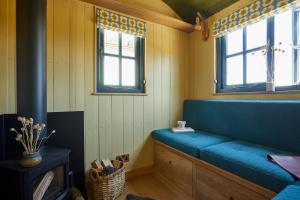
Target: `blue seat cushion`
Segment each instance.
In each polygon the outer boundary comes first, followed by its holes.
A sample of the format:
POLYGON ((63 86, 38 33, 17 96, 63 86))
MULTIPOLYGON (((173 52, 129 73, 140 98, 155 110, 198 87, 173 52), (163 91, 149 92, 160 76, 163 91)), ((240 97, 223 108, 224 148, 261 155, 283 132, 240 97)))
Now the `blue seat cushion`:
POLYGON ((294 184, 295 185, 300 186, 300 181, 299 181, 294 184))
POLYGON ((234 140, 236 141, 232 141, 208 147, 209 148, 202 149, 200 154, 201 158, 207 162, 219 167, 223 169, 246 179, 269 189, 275 192, 278 192, 285 188, 286 186, 295 182, 295 179, 287 172, 280 167, 274 164, 267 159, 267 154, 286 155, 292 155, 292 153, 280 151, 269 147, 262 146, 239 140, 234 140))
POLYGON ((211 145, 219 144, 220 143, 231 140, 230 138, 223 136, 216 135, 205 132, 199 131, 194 132, 196 133, 174 133, 169 129, 161 129, 157 130, 153 130, 152 135, 153 139, 157 140, 172 147, 181 151, 187 154, 191 155, 195 157, 199 157, 201 149, 202 149, 211 145))
POLYGON ((299 200, 300 198, 300 187, 295 185, 290 185, 288 186, 276 196, 271 200, 299 200))

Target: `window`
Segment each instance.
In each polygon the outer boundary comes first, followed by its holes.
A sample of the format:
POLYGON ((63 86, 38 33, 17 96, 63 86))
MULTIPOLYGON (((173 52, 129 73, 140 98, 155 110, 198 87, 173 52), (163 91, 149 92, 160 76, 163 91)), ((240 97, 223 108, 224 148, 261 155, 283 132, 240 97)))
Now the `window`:
POLYGON ((145 83, 144 78, 144 38, 137 37, 133 35, 118 32, 114 31, 97 28, 97 88, 97 92, 110 93, 144 93, 144 87, 145 83))
POLYGON ((289 10, 268 19, 263 20, 249 26, 237 30, 217 39, 217 92, 239 92, 262 91, 266 91, 267 74, 273 61, 275 69, 274 76, 274 81, 276 86, 276 90, 300 90, 299 79, 299 54, 298 47, 300 35, 299 26, 299 12, 295 10, 289 10), (269 47, 265 55, 261 51, 269 47))

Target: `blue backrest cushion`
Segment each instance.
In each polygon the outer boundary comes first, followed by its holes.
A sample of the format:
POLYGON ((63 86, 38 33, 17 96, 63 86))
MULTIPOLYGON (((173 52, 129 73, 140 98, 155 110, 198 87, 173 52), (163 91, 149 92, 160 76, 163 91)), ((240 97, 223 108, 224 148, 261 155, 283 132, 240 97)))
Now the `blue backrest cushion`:
POLYGON ((183 118, 187 122, 187 126, 200 130, 222 135, 235 139, 239 139, 284 150, 293 152, 300 153, 300 101, 259 101, 207 100, 186 100, 184 103, 183 118))

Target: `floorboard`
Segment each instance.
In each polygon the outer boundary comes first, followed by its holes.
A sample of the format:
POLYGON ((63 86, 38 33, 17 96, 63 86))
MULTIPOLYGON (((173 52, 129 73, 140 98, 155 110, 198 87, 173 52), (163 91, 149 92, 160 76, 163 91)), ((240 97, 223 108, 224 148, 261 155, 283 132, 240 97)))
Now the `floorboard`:
POLYGON ((164 184, 160 182, 155 178, 151 175, 145 175, 147 176, 142 176, 128 181, 127 180, 125 189, 124 193, 116 200, 126 200, 126 196, 129 194, 132 194, 151 198, 157 200, 174 200, 174 199, 178 200, 180 199, 185 200, 192 199, 184 194, 183 194, 179 198, 178 194, 176 194, 165 186, 164 184))

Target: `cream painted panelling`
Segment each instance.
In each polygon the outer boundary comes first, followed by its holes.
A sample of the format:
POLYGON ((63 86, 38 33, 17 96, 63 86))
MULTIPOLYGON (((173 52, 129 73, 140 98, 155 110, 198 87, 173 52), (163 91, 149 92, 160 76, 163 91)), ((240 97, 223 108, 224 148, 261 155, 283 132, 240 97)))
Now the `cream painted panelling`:
MULTIPOLYGON (((90 94, 94 91, 95 63, 95 31, 94 6, 77 0, 48 0, 47 14, 47 88, 48 112, 71 111, 85 111, 85 162, 87 170, 94 159, 113 158, 118 154, 130 153, 131 157, 130 169, 152 165, 152 144, 149 136, 153 129, 173 126, 176 120, 180 119, 183 100, 186 96, 186 79, 188 40, 188 34, 164 26, 152 23, 147 23, 146 54, 146 62, 147 96, 94 96, 90 94)), ((0 0, 0 66, 1 70, 0 97, 0 113, 15 113, 16 100, 15 43, 15 0, 0 0)))
POLYGON ((119 154, 130 153, 131 157, 130 168, 135 169, 152 164, 152 145, 149 136, 151 131, 155 128, 169 127, 180 117, 183 100, 186 94, 184 89, 185 85, 186 65, 185 53, 188 39, 187 34, 176 30, 152 23, 147 23, 146 58, 147 96, 94 96, 90 94, 94 91, 95 61, 95 54, 94 50, 95 40, 94 6, 75 0, 48 0, 48 111, 62 111, 85 110, 85 133, 86 167, 90 167, 90 162, 95 159, 112 158, 119 154))
POLYGON ((16 2, 13 0, 0 0, 0 114, 15 113, 16 111, 16 47, 15 49, 16 41, 16 14, 15 16, 16 2))
MULTIPOLYGON (((291 93, 269 94, 250 94, 228 95, 215 95, 215 85, 214 83, 216 71, 216 48, 215 39, 212 35, 206 43, 201 40, 201 32, 194 32, 189 35, 189 49, 190 47, 189 61, 190 63, 188 71, 189 82, 188 93, 188 97, 194 99, 259 99, 281 99, 296 100, 300 99, 300 93, 291 93)), ((219 17, 223 17, 242 7, 255 0, 243 0, 236 3, 216 14, 207 20, 212 31, 212 26, 214 19, 219 17)))

